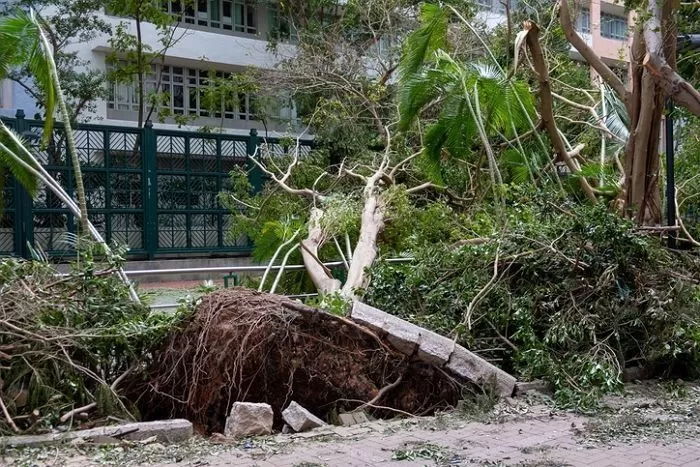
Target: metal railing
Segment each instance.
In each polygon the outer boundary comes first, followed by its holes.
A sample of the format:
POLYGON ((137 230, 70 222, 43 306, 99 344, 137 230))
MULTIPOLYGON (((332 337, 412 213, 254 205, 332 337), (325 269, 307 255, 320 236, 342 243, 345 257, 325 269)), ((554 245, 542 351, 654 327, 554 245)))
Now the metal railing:
MULTIPOLYGON (((164 269, 138 270, 124 271, 128 277, 135 277, 148 275, 165 274, 183 274, 208 273, 248 273, 263 272, 269 268, 272 271, 278 271, 283 268, 286 271, 297 271, 306 269, 304 265, 285 265, 287 266, 275 265, 270 266, 264 265, 255 265, 253 266, 210 267, 190 268, 164 269)), ((382 261, 392 263, 404 263, 411 262, 415 259, 409 257, 403 258, 389 258, 382 261)), ((169 309, 178 307, 179 303, 150 305, 150 309, 169 309)), ((309 298, 319 295, 316 293, 288 295, 286 296, 290 298, 309 298)), ((325 267, 330 268, 339 267, 345 264, 341 261, 322 263, 325 267)))

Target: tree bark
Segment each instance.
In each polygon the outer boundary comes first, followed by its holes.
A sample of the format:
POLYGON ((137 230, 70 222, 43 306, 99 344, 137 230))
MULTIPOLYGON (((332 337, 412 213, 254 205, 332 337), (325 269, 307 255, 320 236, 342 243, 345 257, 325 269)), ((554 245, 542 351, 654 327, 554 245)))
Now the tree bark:
POLYGON ((674 21, 678 0, 666 0, 661 7, 656 0, 649 0, 647 8, 648 17, 642 29, 635 32, 631 49, 631 91, 627 90, 606 64, 585 43, 576 33, 571 20, 566 0, 560 0, 560 20, 567 39, 584 58, 615 91, 624 102, 628 111, 630 123, 630 136, 625 147, 624 178, 623 188, 618 199, 625 213, 642 225, 658 225, 661 221, 661 205, 659 185, 659 156, 660 134, 665 98, 669 97, 696 115, 700 116, 700 93, 676 73, 676 26, 674 21))
MULTIPOLYGON (((532 56, 533 64, 538 77, 539 86, 540 108, 540 112, 541 120, 547 131, 557 154, 557 160, 563 161, 572 173, 578 172, 579 168, 571 153, 567 151, 565 143, 557 127, 554 119, 553 104, 553 100, 548 68, 546 64, 539 40, 539 28, 536 23, 527 20, 524 24, 524 29, 528 32, 526 38, 528 48, 532 56)), ((581 177, 580 180, 581 187, 586 195, 591 201, 596 202, 597 198, 591 186, 585 178, 581 177)))
POLYGON ((324 215, 324 211, 314 206, 311 210, 308 228, 308 237, 301 242, 302 249, 301 250, 302 257, 306 270, 319 293, 325 294, 339 291, 341 287, 341 282, 333 277, 328 269, 324 266, 319 258, 319 250, 325 241, 325 235, 320 224, 321 219, 324 215))
POLYGON ((361 224, 359 238, 353 254, 346 281, 342 289, 342 294, 348 298, 353 298, 356 290, 367 287, 367 270, 374 262, 377 256, 377 240, 385 224, 385 206, 375 186, 368 186, 365 190, 365 202, 361 216, 361 224))

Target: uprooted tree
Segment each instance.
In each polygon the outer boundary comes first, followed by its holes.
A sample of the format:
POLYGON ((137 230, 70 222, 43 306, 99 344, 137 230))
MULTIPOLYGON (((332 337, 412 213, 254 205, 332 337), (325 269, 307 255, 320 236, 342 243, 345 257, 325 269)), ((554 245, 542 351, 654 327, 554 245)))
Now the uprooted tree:
MULTIPOLYGON (((408 195, 432 188, 440 188, 430 182, 425 182, 409 187, 399 184, 399 177, 404 173, 407 164, 418 155, 414 154, 392 163, 390 134, 387 128, 387 149, 382 153, 377 153, 374 160, 367 164, 356 163, 347 167, 344 163, 320 173, 312 185, 298 188, 291 185, 293 171, 301 163, 299 139, 287 167, 283 170, 278 167, 264 144, 259 148, 255 155, 250 157, 251 162, 263 171, 280 190, 303 199, 308 203, 308 222, 306 228, 307 235, 291 246, 285 257, 284 265, 292 252, 299 247, 305 268, 317 290, 324 294, 340 293, 344 298, 352 298, 357 290, 367 286, 367 270, 377 258, 379 237, 391 215, 391 198, 401 194, 408 195), (320 251, 331 240, 337 245, 337 252, 342 258, 347 270, 347 277, 344 283, 334 277, 329 268, 325 266, 320 251), (318 190, 319 181, 324 178, 334 179, 329 188, 342 182, 346 188, 341 196, 355 199, 357 202, 338 209, 338 190, 334 194, 329 190, 318 190), (337 218, 346 214, 352 217, 359 214, 356 243, 353 247, 347 230, 337 222, 337 218), (345 252, 334 236, 339 235, 345 238, 345 252), (351 211, 357 207, 359 213, 347 212, 347 206, 351 211)), ((299 232, 295 232, 288 243, 282 244, 273 257, 272 263, 284 247, 295 241, 299 232)))
POLYGON ((559 4, 561 25, 568 40, 606 83, 615 91, 624 104, 629 116, 630 135, 625 147, 623 188, 618 198, 625 212, 641 224, 659 224, 661 219, 661 207, 659 185, 659 154, 660 132, 664 109, 665 99, 669 98, 695 115, 700 116, 700 93, 677 73, 676 57, 677 35, 676 15, 679 1, 667 0, 659 3, 655 0, 648 0, 638 7, 637 15, 638 21, 630 48, 631 74, 631 83, 627 86, 576 32, 571 17, 567 1, 561 0, 559 4))

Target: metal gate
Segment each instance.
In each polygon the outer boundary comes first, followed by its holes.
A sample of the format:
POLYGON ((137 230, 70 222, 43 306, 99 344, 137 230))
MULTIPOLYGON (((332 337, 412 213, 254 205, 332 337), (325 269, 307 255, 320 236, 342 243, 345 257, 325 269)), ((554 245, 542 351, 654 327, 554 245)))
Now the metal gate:
MULTIPOLYGON (((253 154, 258 144, 257 131, 252 129, 249 136, 228 135, 154 129, 148 122, 143 129, 102 125, 79 125, 75 131, 77 151, 81 162, 90 219, 108 242, 129 245, 130 254, 149 256, 186 253, 213 254, 249 251, 250 245, 246 238, 233 238, 229 235, 233 215, 219 203, 219 194, 229 187, 230 172, 236 167, 246 165, 248 154, 253 154)), ((4 190, 4 210, 0 219, 0 255, 28 255, 27 244, 39 247, 54 256, 70 253, 71 245, 64 242, 64 232, 75 232, 75 220, 65 205, 45 187, 41 187, 38 195, 33 201, 17 182, 7 183, 4 190)), ((51 145, 38 152, 43 164, 72 197, 74 180, 61 125, 57 123, 51 145)), ((26 119, 20 110, 15 119, 4 119, 5 123, 34 143, 36 149, 44 122, 26 119)), ((254 187, 260 190, 263 180, 262 173, 254 167, 248 173, 254 187)), ((279 140, 265 139, 276 154, 287 150, 279 140)), ((311 142, 304 142, 304 152, 309 152, 311 142)))

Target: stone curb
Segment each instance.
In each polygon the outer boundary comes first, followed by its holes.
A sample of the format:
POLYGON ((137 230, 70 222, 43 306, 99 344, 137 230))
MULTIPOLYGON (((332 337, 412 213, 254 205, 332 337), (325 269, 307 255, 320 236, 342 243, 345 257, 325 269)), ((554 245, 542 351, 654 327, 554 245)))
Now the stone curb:
POLYGON ((141 422, 95 428, 84 430, 70 431, 62 433, 53 433, 37 435, 27 435, 6 437, 0 438, 0 446, 11 447, 32 447, 56 444, 67 443, 79 439, 89 440, 91 438, 105 437, 120 440, 138 441, 147 439, 155 436, 158 441, 164 443, 175 443, 187 440, 193 436, 193 424, 185 419, 174 419, 161 421, 141 422))
POLYGON ((374 330, 387 339, 392 346, 405 355, 412 356, 423 362, 445 368, 457 376, 479 385, 491 384, 502 397, 510 397, 514 394, 516 380, 513 376, 502 370, 461 346, 456 344, 452 340, 361 302, 355 301, 349 316, 357 322, 374 330))

